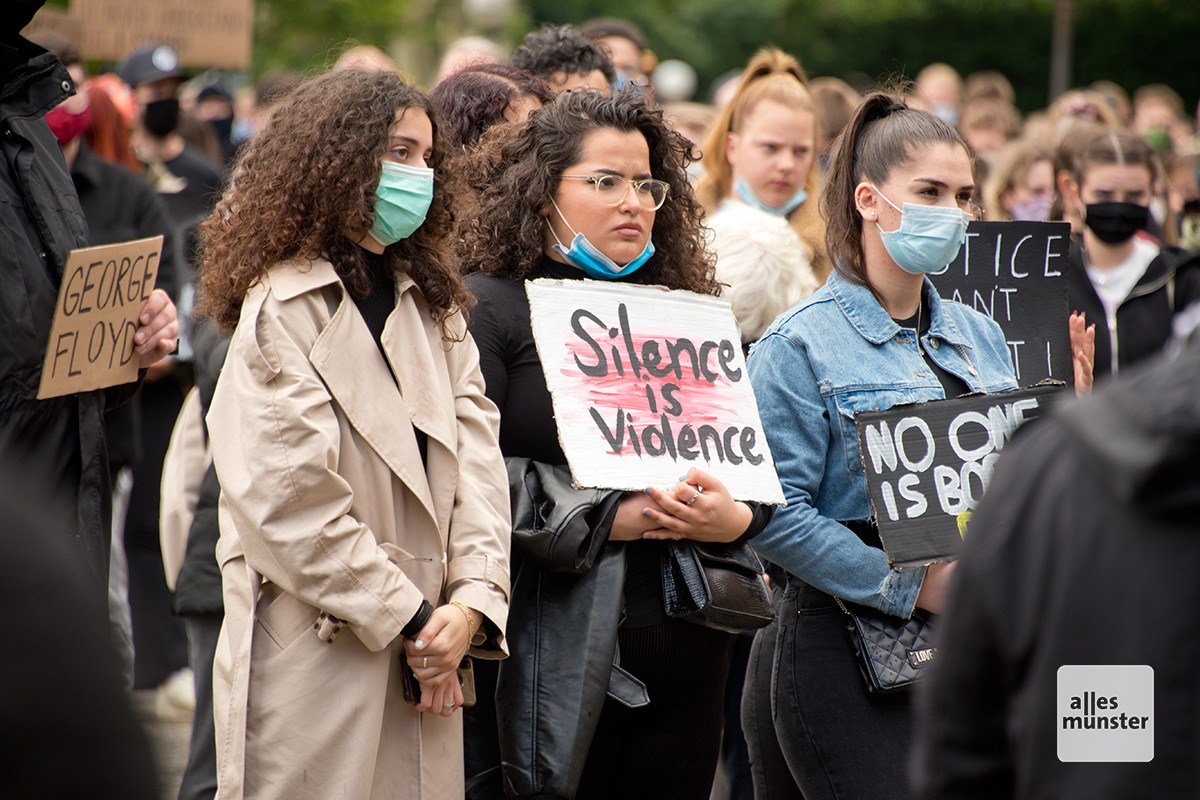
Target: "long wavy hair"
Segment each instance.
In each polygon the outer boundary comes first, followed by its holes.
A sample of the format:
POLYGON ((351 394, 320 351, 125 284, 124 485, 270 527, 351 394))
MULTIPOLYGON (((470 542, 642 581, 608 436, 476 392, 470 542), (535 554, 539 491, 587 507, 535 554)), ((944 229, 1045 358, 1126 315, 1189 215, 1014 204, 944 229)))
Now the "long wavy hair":
POLYGON ((710 127, 702 145, 704 173, 696 184, 696 197, 710 214, 731 193, 733 185, 733 169, 727 158, 726 141, 729 133, 741 133, 747 118, 762 101, 771 101, 792 109, 807 111, 814 116, 813 160, 803 183, 809 198, 789 216, 789 223, 810 250, 810 261, 819 280, 823 281, 832 267, 824 251, 824 229, 819 207, 821 180, 817 148, 821 128, 819 108, 809 89, 807 75, 796 59, 778 48, 768 47, 758 51, 747 64, 734 95, 710 127))
POLYGON ((644 100, 627 91, 608 96, 586 90, 560 93, 555 100, 533 114, 525 125, 498 126, 484 136, 475 152, 458 163, 475 173, 471 180, 488 188, 481 197, 477 213, 462 221, 456 236, 463 270, 520 280, 537 265, 545 250, 546 214, 566 169, 579 162, 585 138, 595 131, 608 128, 623 132, 639 131, 648 143, 651 174, 670 186, 666 202, 656 213, 652 233, 657 253, 627 280, 716 295, 719 287, 715 279, 714 258, 705 245, 702 225, 703 211, 694 196, 685 171, 691 144, 668 126, 659 110, 649 108, 644 100))
MULTIPOLYGON (((372 227, 382 160, 389 149, 389 133, 398 109, 418 109, 430 116, 435 142, 429 165, 437 172, 443 160, 436 115, 426 96, 393 73, 337 69, 300 84, 274 112, 264 130, 249 142, 234 168, 230 185, 200 230, 201 273, 197 310, 227 330, 236 325, 246 292, 277 263, 291 259, 328 259, 353 297, 363 298, 370 292, 373 282, 357 239, 372 227)), ((439 176, 426 220, 413 235, 385 249, 386 264, 398 273, 407 271, 422 292, 437 322, 444 323, 456 310, 469 307, 471 298, 449 253, 447 236, 453 222, 439 176)))

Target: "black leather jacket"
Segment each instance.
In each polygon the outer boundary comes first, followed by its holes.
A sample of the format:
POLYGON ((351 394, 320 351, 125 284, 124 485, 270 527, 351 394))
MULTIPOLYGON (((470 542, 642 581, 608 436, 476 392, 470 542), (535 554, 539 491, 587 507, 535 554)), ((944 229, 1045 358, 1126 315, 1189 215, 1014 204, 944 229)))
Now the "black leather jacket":
POLYGON ((608 543, 608 533, 623 491, 574 488, 568 469, 519 458, 507 460, 513 518, 514 553, 519 549, 525 556, 513 580, 512 605, 528 611, 510 618, 506 634, 511 656, 500 664, 497 709, 505 790, 510 797, 555 798, 574 796, 606 694, 634 708, 650 702, 645 686, 619 666, 617 632, 623 607, 626 560, 622 543, 608 543))

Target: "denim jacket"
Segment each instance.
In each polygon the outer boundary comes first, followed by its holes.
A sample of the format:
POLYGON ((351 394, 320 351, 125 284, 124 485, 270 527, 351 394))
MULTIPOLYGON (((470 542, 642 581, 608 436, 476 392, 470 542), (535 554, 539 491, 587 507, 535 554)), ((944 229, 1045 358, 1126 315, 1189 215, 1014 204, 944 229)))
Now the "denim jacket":
MULTIPOLYGON (((898 326, 866 288, 847 281, 835 270, 822 288, 776 320, 751 351, 748 368, 771 451, 787 501, 752 545, 757 551, 795 576, 830 595, 907 618, 912 612, 926 569, 900 572, 891 569, 882 550, 866 544, 840 522, 873 518, 853 417, 858 412, 945 398, 942 386, 918 350, 915 329, 898 326)), ((920 345, 937 365, 962 379, 972 391, 991 393, 1017 388, 1009 350, 1000 327, 991 319, 959 303, 941 299, 927 278, 922 292, 931 323, 920 345)))

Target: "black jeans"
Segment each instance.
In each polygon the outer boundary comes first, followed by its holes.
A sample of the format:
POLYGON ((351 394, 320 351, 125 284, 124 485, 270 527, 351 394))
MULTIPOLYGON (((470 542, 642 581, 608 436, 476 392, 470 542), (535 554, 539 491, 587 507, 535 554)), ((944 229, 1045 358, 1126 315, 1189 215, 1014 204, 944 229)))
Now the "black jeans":
POLYGON ((804 800, 784 758, 774 724, 772 690, 774 685, 773 671, 776 640, 779 627, 777 620, 756 633, 751 648, 741 706, 741 720, 748 752, 755 800, 804 800))
POLYGON ((846 617, 829 596, 791 577, 777 608, 778 626, 774 671, 773 709, 776 733, 791 774, 807 800, 903 800, 909 796, 906 766, 911 742, 911 696, 908 692, 876 698, 867 692, 846 631, 846 617))
POLYGON ((719 755, 722 729, 723 694, 730 635, 688 622, 671 620, 663 624, 631 629, 622 628, 618 634, 623 666, 646 684, 651 702, 646 707, 631 709, 610 698, 606 698, 575 800, 615 800, 650 797, 659 800, 706 800, 710 796, 719 755))

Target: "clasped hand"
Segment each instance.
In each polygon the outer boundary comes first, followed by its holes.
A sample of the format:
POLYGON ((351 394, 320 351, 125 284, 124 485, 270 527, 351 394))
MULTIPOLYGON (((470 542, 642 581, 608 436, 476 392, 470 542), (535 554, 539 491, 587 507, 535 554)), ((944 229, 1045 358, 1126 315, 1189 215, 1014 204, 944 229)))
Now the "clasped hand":
POLYGON ((414 639, 405 639, 403 645, 407 662, 421 686, 421 700, 416 706, 419 711, 433 713, 448 717, 463 704, 462 688, 457 677, 457 669, 469 647, 469 628, 465 616, 457 607, 447 604, 436 608, 425 626, 414 639))
POLYGON ((631 541, 641 539, 673 540, 686 538, 698 541, 719 542, 732 541, 745 533, 754 515, 746 504, 733 499, 722 482, 704 471, 693 468, 670 489, 650 487, 642 493, 630 493, 619 504, 609 539, 616 541, 631 541))

